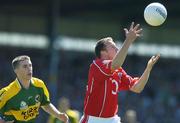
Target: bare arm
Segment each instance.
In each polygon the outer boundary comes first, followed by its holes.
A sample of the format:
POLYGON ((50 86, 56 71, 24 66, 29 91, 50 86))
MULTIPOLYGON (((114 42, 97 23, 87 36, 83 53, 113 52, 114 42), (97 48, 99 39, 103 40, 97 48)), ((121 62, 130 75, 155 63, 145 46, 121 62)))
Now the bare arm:
POLYGON ((152 56, 150 60, 149 60, 146 68, 144 72, 137 83, 137 84, 134 85, 130 90, 134 92, 139 93, 143 90, 149 78, 150 73, 154 65, 158 60, 160 58, 160 54, 159 54, 155 56, 152 56))
POLYGON ((62 113, 59 111, 57 109, 54 105, 50 103, 51 104, 45 105, 47 106, 42 106, 43 110, 50 114, 51 115, 55 116, 57 118, 65 123, 68 123, 68 118, 69 120, 68 116, 64 113, 62 113))
POLYGON ((0 123, 5 123, 5 121, 1 119, 0 118, 0 123))
POLYGON ((14 121, 5 121, 1 119, 0 118, 0 123, 14 123, 14 121))
POLYGON ((125 28, 124 30, 126 35, 126 38, 121 48, 117 53, 113 60, 112 59, 112 63, 111 68, 113 69, 117 69, 121 67, 122 65, 123 64, 128 52, 128 50, 130 46, 138 36, 139 38, 142 31, 142 28, 139 29, 139 25, 140 26, 138 23, 135 27, 134 24, 134 22, 132 22, 132 23, 129 30, 125 28))

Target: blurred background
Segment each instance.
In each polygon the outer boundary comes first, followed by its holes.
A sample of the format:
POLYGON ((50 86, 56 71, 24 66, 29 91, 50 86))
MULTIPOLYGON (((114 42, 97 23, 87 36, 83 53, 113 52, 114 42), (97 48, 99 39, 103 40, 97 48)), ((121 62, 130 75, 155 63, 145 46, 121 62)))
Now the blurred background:
MULTIPOLYGON (((69 99, 71 109, 78 111, 80 116, 83 114, 83 101, 85 94, 85 88, 87 81, 88 69, 90 64, 95 57, 93 51, 95 43, 98 39, 110 36, 116 41, 120 47, 125 37, 123 28, 129 26, 132 21, 140 23, 143 29, 143 36, 136 41, 130 49, 126 60, 123 66, 127 73, 134 76, 141 75, 150 57, 158 52, 161 53, 161 58, 153 70, 150 77, 149 82, 141 94, 134 94, 131 92, 120 92, 119 97, 119 113, 124 123, 179 123, 180 119, 180 68, 178 67, 180 62, 180 7, 180 0, 156 0, 155 2, 160 2, 167 8, 168 16, 164 24, 158 27, 152 27, 145 23, 143 16, 143 11, 148 4, 155 1, 151 0, 66 0, 0 0, 0 84, 0 88, 8 85, 15 77, 11 67, 11 62, 13 58, 19 55, 30 55, 34 69, 34 76, 40 78, 45 81, 50 93, 52 102, 56 105, 61 97, 65 97, 69 99), (128 116, 135 119, 134 121, 128 120, 128 116), (130 116, 128 114, 130 109, 130 116)), ((41 111, 36 123, 46 123, 49 117, 45 112, 41 111)))

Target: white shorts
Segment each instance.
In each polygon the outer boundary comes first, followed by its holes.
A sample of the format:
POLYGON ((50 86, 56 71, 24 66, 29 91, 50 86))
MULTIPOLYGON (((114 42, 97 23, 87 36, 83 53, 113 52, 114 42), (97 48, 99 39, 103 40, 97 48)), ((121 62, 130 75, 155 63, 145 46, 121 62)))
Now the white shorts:
POLYGON ((80 121, 80 123, 121 123, 121 120, 119 116, 115 115, 114 117, 106 118, 96 117, 92 116, 88 116, 84 117, 84 115, 83 115, 80 121))

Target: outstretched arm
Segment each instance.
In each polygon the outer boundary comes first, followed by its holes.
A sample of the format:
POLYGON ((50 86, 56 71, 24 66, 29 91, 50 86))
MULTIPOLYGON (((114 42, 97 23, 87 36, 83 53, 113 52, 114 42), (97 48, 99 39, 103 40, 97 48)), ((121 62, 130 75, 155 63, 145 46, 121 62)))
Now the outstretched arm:
POLYGON ((124 29, 126 37, 126 38, 121 48, 117 53, 113 60, 112 59, 112 63, 111 67, 113 70, 116 69, 120 68, 122 65, 123 64, 128 52, 128 49, 133 42, 134 42, 137 37, 140 37, 142 30, 142 28, 139 29, 139 25, 140 26, 138 23, 135 27, 134 24, 134 23, 133 21, 129 29, 129 30, 126 28, 124 29))
POLYGON ((152 56, 150 60, 149 60, 146 68, 144 72, 137 83, 137 84, 134 85, 130 90, 134 92, 139 93, 143 90, 149 78, 150 73, 154 65, 158 60, 160 58, 160 54, 155 55, 157 56, 152 56))
POLYGON ((42 105, 43 110, 50 114, 51 115, 55 116, 57 118, 65 123, 68 123, 69 118, 68 117, 65 113, 62 113, 59 111, 57 109, 54 105, 50 103, 50 104, 43 106, 42 105))

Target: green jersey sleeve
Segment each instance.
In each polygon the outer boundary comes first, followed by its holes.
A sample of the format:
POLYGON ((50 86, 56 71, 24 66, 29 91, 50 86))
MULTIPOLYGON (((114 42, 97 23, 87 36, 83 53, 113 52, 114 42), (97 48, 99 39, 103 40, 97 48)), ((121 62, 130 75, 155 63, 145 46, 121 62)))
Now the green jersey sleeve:
POLYGON ((42 97, 41 106, 49 104, 50 102, 49 92, 46 86, 42 80, 35 78, 33 78, 33 82, 34 86, 41 88, 42 92, 41 90, 42 94, 42 97))

